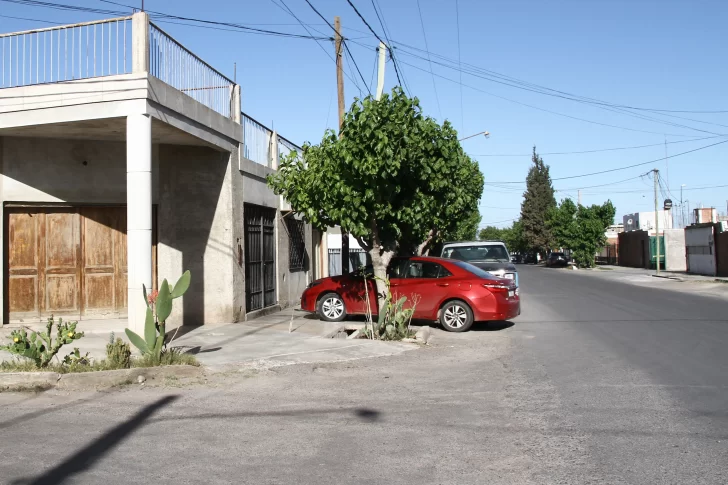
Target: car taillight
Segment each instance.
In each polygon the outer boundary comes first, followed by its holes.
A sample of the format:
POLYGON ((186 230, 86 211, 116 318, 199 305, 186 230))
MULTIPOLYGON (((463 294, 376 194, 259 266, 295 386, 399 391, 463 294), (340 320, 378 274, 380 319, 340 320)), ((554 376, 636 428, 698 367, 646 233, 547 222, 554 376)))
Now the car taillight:
POLYGON ((511 288, 507 285, 500 284, 494 283, 487 283, 482 286, 488 289, 492 292, 508 292, 511 288))

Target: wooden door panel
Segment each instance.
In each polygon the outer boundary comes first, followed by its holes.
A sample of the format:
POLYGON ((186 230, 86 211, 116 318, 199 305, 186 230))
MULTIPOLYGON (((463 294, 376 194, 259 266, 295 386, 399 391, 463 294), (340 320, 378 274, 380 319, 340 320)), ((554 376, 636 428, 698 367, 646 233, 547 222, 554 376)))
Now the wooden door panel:
POLYGON ((83 259, 82 263, 83 281, 83 315, 119 317, 121 311, 126 309, 125 298, 118 290, 120 259, 126 260, 126 245, 121 246, 125 239, 125 207, 86 207, 81 210, 82 220, 82 233, 83 259))
POLYGON ((38 257, 38 231, 37 225, 38 215, 31 213, 10 213, 8 226, 9 236, 9 254, 8 267, 10 270, 29 269, 37 273, 38 257))
POLYGON ((9 307, 11 311, 10 318, 12 320, 17 319, 18 314, 26 314, 29 316, 38 316, 38 306, 37 308, 38 297, 37 293, 38 283, 37 276, 10 276, 8 279, 8 291, 9 307))
POLYGON ((45 309, 47 313, 73 312, 78 310, 78 292, 77 279, 75 275, 58 275, 52 274, 46 276, 45 294, 46 296, 45 309))
POLYGON ((76 209, 72 208, 52 209, 48 208, 39 213, 40 237, 39 291, 40 315, 43 320, 53 315, 61 315, 76 319, 80 318, 80 269, 79 265, 80 251, 79 215, 76 209))

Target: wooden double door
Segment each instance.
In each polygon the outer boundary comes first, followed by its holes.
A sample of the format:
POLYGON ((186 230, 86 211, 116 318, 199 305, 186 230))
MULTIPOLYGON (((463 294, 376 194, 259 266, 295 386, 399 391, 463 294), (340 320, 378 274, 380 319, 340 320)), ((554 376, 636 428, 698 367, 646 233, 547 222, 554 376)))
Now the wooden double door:
POLYGON ((21 207, 5 209, 5 249, 6 259, 5 310, 9 322, 25 322, 42 321, 52 315, 75 319, 122 318, 127 316, 127 264, 126 207, 21 207))

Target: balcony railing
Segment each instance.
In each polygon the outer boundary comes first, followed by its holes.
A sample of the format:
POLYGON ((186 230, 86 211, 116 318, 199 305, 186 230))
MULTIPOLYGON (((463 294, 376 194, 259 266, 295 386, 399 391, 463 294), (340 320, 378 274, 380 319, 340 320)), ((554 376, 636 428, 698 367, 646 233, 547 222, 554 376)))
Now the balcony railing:
POLYGON ((8 88, 141 72, 147 72, 229 119, 239 112, 239 106, 232 107, 238 98, 235 94, 235 83, 205 62, 157 26, 147 20, 146 14, 139 13, 132 16, 4 34, 0 34, 0 88, 8 88))
POLYGON ((130 73, 132 69, 131 47, 132 43, 131 17, 119 18, 4 34, 0 34, 0 87, 5 88, 66 81, 130 73))
POLYGON ((244 144, 243 153, 244 157, 256 163, 270 167, 272 161, 271 152, 272 138, 273 132, 265 126, 243 113, 241 117, 243 128, 244 144))
POLYGON ((237 111, 239 107, 233 108, 233 91, 235 83, 205 62, 157 26, 149 22, 149 73, 208 107, 228 118, 232 117, 232 113, 237 111))

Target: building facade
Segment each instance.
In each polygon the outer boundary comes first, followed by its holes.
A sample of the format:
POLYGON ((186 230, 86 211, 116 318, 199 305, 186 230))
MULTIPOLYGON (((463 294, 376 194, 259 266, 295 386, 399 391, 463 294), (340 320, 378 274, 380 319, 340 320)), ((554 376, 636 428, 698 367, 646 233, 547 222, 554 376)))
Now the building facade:
POLYGON ((141 332, 145 310, 141 287, 154 288, 165 278, 173 282, 187 269, 193 274, 190 289, 175 306, 170 325, 236 322, 297 303, 301 292, 322 267, 321 234, 311 230, 266 184, 266 177, 276 171, 279 156, 299 147, 240 112, 240 87, 191 52, 153 23, 144 12, 127 17, 0 35, 0 196, 2 200, 2 322, 36 322, 52 315, 83 320, 126 318, 131 329, 141 332))

